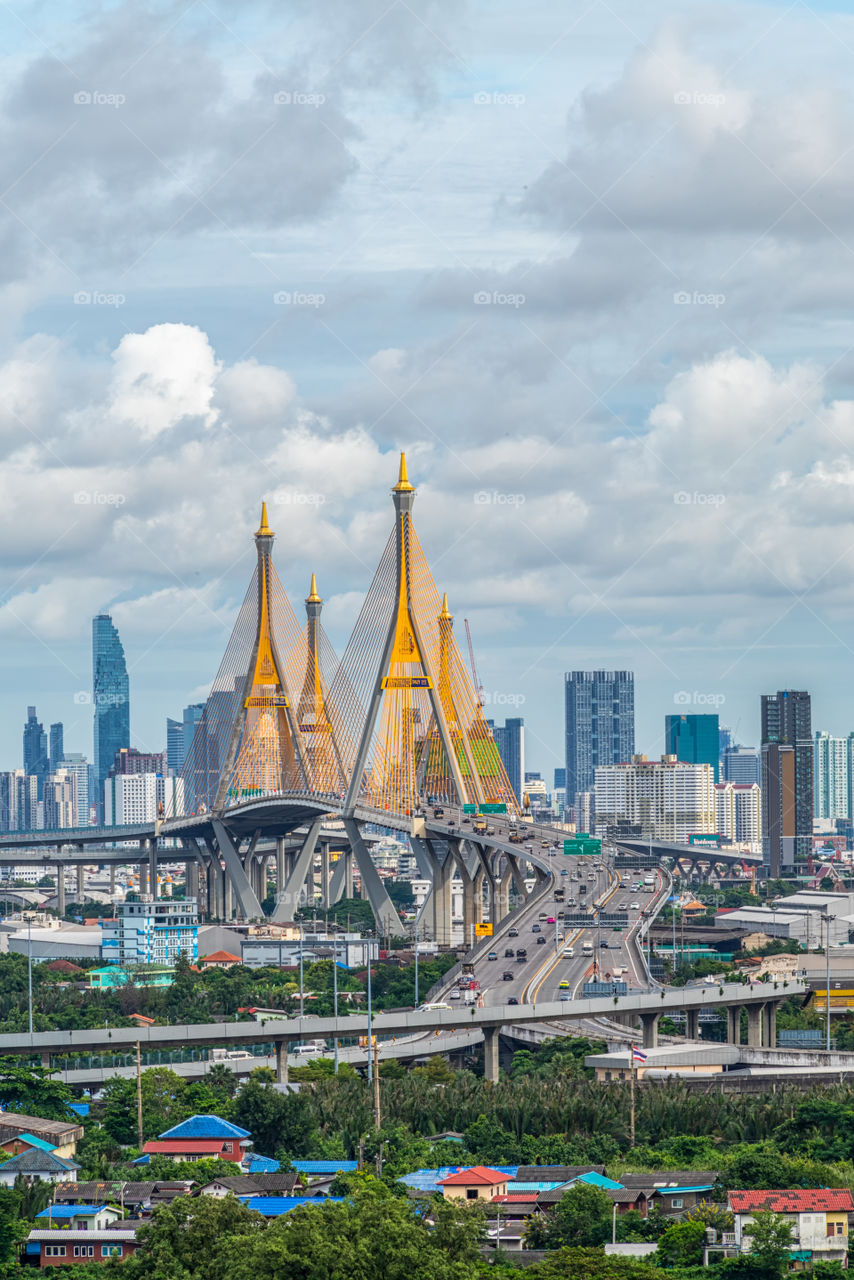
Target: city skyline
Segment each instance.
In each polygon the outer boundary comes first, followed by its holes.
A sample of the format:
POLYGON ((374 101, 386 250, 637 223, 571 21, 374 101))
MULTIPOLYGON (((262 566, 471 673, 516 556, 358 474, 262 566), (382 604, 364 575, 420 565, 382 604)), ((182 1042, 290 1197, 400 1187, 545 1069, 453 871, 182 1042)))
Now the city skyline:
POLYGON ((64 725, 69 749, 88 750, 87 714, 73 699, 88 688, 87 619, 108 610, 124 639, 135 696, 133 739, 143 750, 162 746, 162 720, 203 697, 242 596, 249 559, 246 541, 265 497, 281 540, 277 569, 294 601, 317 572, 328 633, 340 652, 383 546, 382 498, 397 450, 406 448, 419 490, 419 533, 459 624, 469 618, 490 716, 524 715, 529 760, 546 775, 564 759, 553 703, 566 669, 633 669, 637 683, 637 748, 657 752, 667 710, 717 710, 747 743, 758 741, 756 698, 765 688, 811 688, 818 720, 840 735, 854 722, 847 678, 854 548, 848 535, 854 389, 847 313, 852 163, 845 146, 852 110, 845 52, 850 15, 761 2, 710 25, 695 8, 593 6, 578 15, 569 40, 562 11, 535 0, 533 21, 521 25, 505 0, 418 0, 407 6, 335 1, 333 22, 310 10, 175 11, 168 2, 139 13, 35 10, 11 35, 3 178, 15 198, 0 218, 8 243, 0 364, 0 434, 9 494, 1 512, 0 630, 11 676, 0 682, 0 752, 8 761, 26 702, 64 725), (173 73, 191 62, 199 82, 173 73))

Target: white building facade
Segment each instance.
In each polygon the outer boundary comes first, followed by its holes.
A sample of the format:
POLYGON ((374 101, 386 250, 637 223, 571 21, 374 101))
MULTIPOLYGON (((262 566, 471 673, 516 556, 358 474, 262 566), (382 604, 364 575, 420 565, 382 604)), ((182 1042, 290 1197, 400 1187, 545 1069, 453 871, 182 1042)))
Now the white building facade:
POLYGON ((816 731, 814 737, 813 774, 814 817, 819 820, 847 819, 849 815, 849 758, 851 747, 851 738, 835 737, 824 731, 816 731))
POLYGON ((716 812, 713 767, 708 764, 690 764, 677 761, 675 756, 666 755, 655 761, 636 755, 630 763, 599 766, 595 772, 595 810, 597 835, 605 835, 608 828, 628 825, 640 827, 643 837, 687 844, 691 834, 713 834, 716 830, 716 812))

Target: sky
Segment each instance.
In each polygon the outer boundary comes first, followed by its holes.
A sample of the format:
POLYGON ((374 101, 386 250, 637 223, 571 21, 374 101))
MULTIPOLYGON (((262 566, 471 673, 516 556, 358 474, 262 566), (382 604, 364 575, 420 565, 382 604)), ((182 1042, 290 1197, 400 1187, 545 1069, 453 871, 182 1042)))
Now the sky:
POLYGON ((91 616, 111 612, 128 655, 133 745, 162 750, 166 717, 206 695, 251 574, 261 500, 268 500, 278 571, 298 611, 316 571, 329 637, 341 653, 390 530, 398 452, 406 449, 420 540, 461 633, 468 618, 489 715, 525 717, 528 767, 548 777, 563 761, 563 672, 581 667, 635 671, 638 751, 661 754, 666 713, 715 710, 743 743, 757 743, 760 693, 799 687, 813 693, 813 727, 845 735, 853 729, 854 413, 854 5, 527 0, 241 0, 87 4, 13 2, 0 8, 0 768, 19 767, 26 704, 65 726, 66 749, 92 753, 91 616))

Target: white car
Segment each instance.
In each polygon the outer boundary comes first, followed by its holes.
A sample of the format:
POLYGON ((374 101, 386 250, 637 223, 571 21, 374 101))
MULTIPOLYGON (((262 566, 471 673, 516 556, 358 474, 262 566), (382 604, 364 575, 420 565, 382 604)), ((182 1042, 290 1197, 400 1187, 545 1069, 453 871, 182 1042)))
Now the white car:
POLYGON ((461 1000, 461 994, 458 989, 453 989, 450 993, 450 1000, 461 1000))
POLYGON ((630 903, 630 910, 640 910, 640 904, 636 901, 630 903))

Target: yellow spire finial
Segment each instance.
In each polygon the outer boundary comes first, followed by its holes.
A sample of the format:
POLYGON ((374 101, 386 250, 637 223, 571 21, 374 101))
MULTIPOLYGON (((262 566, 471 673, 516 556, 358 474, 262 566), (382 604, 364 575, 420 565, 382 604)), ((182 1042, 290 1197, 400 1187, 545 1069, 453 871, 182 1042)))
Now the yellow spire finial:
POLYGON ((310 591, 309 595, 306 599, 306 603, 322 603, 322 599, 317 592, 316 577, 314 573, 312 573, 310 591))
POLYGON ((442 610, 440 614, 440 619, 450 619, 452 616, 449 610, 447 593, 443 594, 442 610))
POLYGON ((268 523, 266 501, 262 502, 262 509, 260 525, 254 536, 273 536, 273 531, 269 528, 268 523))
POLYGON ((396 492, 414 492, 414 486, 409 482, 407 472, 405 453, 401 451, 398 482, 393 491, 396 492))

